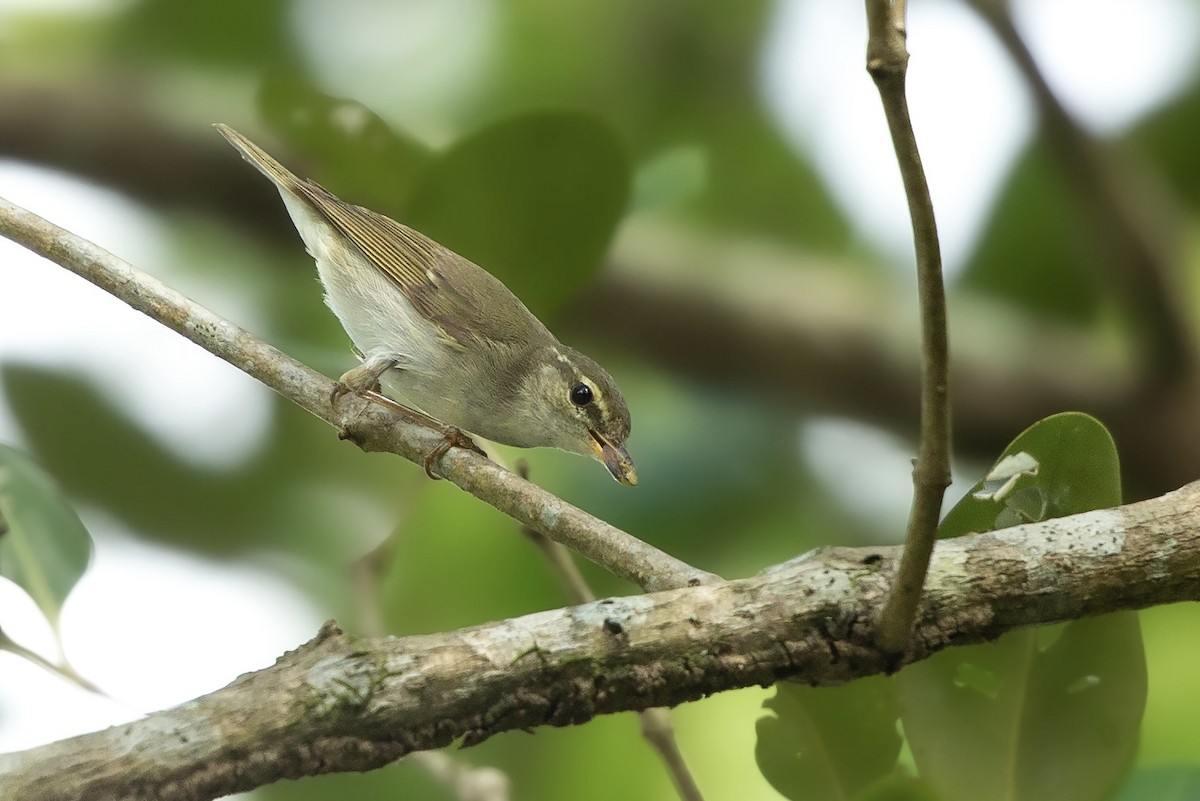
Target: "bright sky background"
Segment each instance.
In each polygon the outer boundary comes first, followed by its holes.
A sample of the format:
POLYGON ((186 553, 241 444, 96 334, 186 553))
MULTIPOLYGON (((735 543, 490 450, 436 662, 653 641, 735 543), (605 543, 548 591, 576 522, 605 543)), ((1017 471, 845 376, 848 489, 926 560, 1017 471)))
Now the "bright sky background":
MULTIPOLYGON (((113 521, 87 508, 79 510, 97 540, 97 561, 64 610, 63 626, 69 653, 79 669, 122 700, 117 705, 75 690, 11 655, 0 653, 0 752, 17 749, 115 723, 220 687, 242 672, 269 665, 277 655, 312 636, 321 622, 313 609, 267 565, 213 563, 139 542, 113 521)), ((0 243, 0 359, 69 367, 95 379, 179 455, 213 465, 245 459, 261 441, 269 410, 265 389, 97 290, 5 241, 0 243), (160 382, 154 366, 171 361, 171 382, 160 382)), ((905 264, 911 259, 908 220, 875 89, 863 70, 863 4, 834 0, 782 0, 761 59, 762 95, 792 142, 811 154, 834 196, 867 239, 905 264)), ((1029 135, 1033 120, 1028 100, 1002 55, 978 22, 952 0, 913 0, 910 4, 910 98, 951 273, 963 265, 1005 172, 1029 135)), ((1197 67, 1197 5, 1179 0, 1017 0, 1020 25, 1065 103, 1096 131, 1117 131, 1172 95, 1197 67)), ((352 4, 403 16, 404 25, 380 25, 370 13, 328 13, 329 3, 305 0, 295 22, 315 62, 327 71, 332 92, 356 96, 384 111, 397 101, 424 108, 454 101, 453 91, 469 93, 488 63, 490 0, 352 0, 352 4), (387 98, 356 92, 353 75, 380 70, 400 77, 387 98), (405 38, 379 37, 380 29, 407 31, 405 38)), ((259 316, 252 302, 205 283, 159 235, 152 214, 119 196, 43 170, 0 161, 0 195, 74 230, 253 329, 259 316)), ((829 419, 809 424, 798 433, 798 446, 823 473, 832 491, 853 494, 853 506, 878 519, 903 519, 909 500, 909 451, 871 428, 829 419)), ((4 630, 33 648, 49 648, 49 638, 24 594, 0 580, 4 630)), ((0 441, 23 444, 0 395, 0 441)), ((0 19, 14 9, 46 4, 46 0, 0 0, 0 19)), ((110 7, 90 0, 54 0, 65 8, 110 7)))

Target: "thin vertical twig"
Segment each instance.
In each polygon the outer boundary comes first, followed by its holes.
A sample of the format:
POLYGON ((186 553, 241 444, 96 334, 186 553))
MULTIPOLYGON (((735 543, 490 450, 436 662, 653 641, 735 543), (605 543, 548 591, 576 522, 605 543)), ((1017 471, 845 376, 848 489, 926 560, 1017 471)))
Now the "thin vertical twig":
POLYGON ((906 46, 905 0, 866 0, 868 26, 867 69, 879 91, 905 189, 913 230, 918 282, 922 351, 920 445, 913 472, 914 494, 902 554, 892 589, 876 626, 876 643, 887 652, 902 653, 910 636, 934 544, 943 496, 950 481, 949 467, 951 424, 948 397, 948 341, 946 304, 941 268, 941 256, 934 212, 907 105, 905 86, 908 57, 906 46))
MULTIPOLYGON (((682 801, 703 801, 703 797, 686 763, 676 741, 669 711, 663 708, 650 708, 638 712, 643 736, 658 754, 668 772, 679 796, 682 801)), ((524 525, 521 530, 539 549, 553 573, 562 585, 565 593, 571 604, 582 604, 595 601, 596 597, 572 556, 569 550, 524 525)), ((519 459, 516 466, 516 473, 527 480, 529 471, 527 461, 519 459)))

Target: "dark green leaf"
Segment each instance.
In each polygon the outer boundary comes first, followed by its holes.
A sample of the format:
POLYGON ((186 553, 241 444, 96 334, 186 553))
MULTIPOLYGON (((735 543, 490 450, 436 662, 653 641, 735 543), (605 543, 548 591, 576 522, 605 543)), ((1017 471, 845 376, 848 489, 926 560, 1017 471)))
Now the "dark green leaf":
MULTIPOLYGON (((1058 801, 1090 801, 1107 797, 1133 760, 1146 694, 1146 668, 1137 614, 1122 613, 1072 622, 1058 629, 1045 628, 1010 632, 993 644, 948 650, 902 670, 895 679, 904 728, 921 775, 944 798, 998 799, 1054 799, 1058 801)), ((1004 498, 980 500, 969 493, 944 520, 940 535, 950 536, 1114 506, 1121 502, 1118 459, 1111 437, 1100 423, 1084 414, 1066 413, 1046 418, 1025 431, 1005 451, 1005 455, 1027 452, 1038 462, 1037 475, 1021 475, 1004 498)))
POLYGON ((1200 81, 1194 81, 1183 93, 1139 124, 1131 137, 1138 146, 1148 152, 1157 168, 1153 177, 1168 184, 1173 194, 1195 208, 1200 206, 1200 161, 1196 157, 1196 138, 1200 125, 1200 81))
POLYGON ((573 112, 542 112, 522 115, 498 122, 457 143, 432 164, 418 182, 405 222, 487 269, 503 281, 538 316, 546 316, 579 291, 595 274, 629 198, 631 171, 626 151, 611 129, 592 116, 573 112))
POLYGON ((981 237, 975 253, 961 279, 962 286, 983 291, 1032 310, 1077 322, 1094 321, 1102 297, 1097 265, 1104 254, 1097 252, 1093 236, 1087 231, 1070 193, 1066 190, 1058 163, 1036 144, 1021 157, 1000 196, 988 226, 981 237))
POLYGON ((92 552, 92 539, 75 512, 50 476, 26 455, 8 446, 0 445, 0 575, 10 579, 30 595, 51 623, 56 625, 64 601, 86 569, 92 552))
POLYGON ((0 368, 0 376, 8 401, 27 440, 62 486, 70 488, 71 496, 98 508, 138 535, 174 546, 227 555, 265 547, 309 551, 317 562, 341 558, 349 561, 345 544, 355 538, 328 536, 341 523, 333 505, 317 503, 303 488, 313 486, 395 489, 396 473, 407 474, 406 464, 364 464, 360 453, 343 447, 316 418, 281 413, 259 456, 234 469, 214 470, 186 461, 129 414, 130 410, 104 394, 77 370, 54 371, 27 365, 8 364, 0 368))
POLYGON ((260 64, 275 60, 290 49, 285 21, 289 4, 283 0, 259 0, 249 3, 238 0, 206 0, 194 3, 171 0, 138 0, 125 8, 115 30, 113 48, 122 56, 136 55, 150 58, 157 64, 164 59, 199 62, 227 68, 232 64, 260 64))
POLYGON ((817 688, 789 683, 778 683, 776 695, 763 704, 776 715, 760 718, 757 725, 756 759, 765 777, 782 794, 792 800, 833 801, 852 798, 859 791, 892 770, 899 755, 901 740, 896 728, 897 715, 890 681, 880 677, 870 677, 841 686, 817 688))

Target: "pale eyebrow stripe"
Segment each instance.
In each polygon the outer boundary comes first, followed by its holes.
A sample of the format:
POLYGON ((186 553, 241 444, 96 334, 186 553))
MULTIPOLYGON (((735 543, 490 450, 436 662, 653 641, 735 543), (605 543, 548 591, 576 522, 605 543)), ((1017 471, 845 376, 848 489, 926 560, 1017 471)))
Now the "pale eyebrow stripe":
MULTIPOLYGON (((591 389, 594 399, 593 401, 602 413, 607 413, 609 409, 604 392, 600 389, 600 385, 589 375, 579 372, 579 380, 581 381, 591 389)), ((556 347, 550 347, 558 361, 573 368, 575 367, 574 363, 556 347)))

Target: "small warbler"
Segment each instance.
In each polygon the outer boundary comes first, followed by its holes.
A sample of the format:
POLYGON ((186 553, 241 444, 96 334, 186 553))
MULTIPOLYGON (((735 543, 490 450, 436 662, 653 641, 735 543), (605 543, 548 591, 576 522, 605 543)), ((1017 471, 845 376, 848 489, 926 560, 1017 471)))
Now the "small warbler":
POLYGON ((476 447, 461 431, 517 447, 551 447, 595 457, 621 484, 635 485, 638 477, 625 445, 631 429, 628 406, 610 375, 596 361, 564 345, 493 275, 420 233, 376 212, 342 201, 315 182, 298 178, 246 137, 224 124, 215 127, 246 159, 275 184, 309 254, 315 259, 326 302, 342 324, 361 357, 361 363, 341 376, 335 396, 348 390, 370 397, 377 386, 389 399, 422 410, 421 421, 443 424, 444 444, 426 456, 426 471, 450 446, 476 447))

